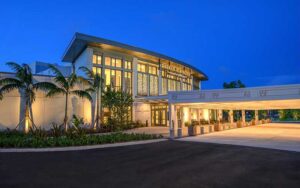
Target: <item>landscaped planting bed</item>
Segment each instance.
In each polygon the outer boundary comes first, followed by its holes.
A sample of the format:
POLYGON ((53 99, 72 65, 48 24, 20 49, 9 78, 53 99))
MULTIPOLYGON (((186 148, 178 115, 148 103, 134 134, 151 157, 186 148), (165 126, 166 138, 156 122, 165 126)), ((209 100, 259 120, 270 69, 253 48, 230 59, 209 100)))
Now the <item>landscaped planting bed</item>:
POLYGON ((120 133, 114 133, 102 135, 92 135, 62 136, 57 137, 41 136, 36 136, 34 135, 15 132, 0 132, 0 148, 31 148, 54 147, 78 146, 113 143, 133 141, 146 140, 163 138, 161 135, 137 134, 129 134, 118 132, 120 133))

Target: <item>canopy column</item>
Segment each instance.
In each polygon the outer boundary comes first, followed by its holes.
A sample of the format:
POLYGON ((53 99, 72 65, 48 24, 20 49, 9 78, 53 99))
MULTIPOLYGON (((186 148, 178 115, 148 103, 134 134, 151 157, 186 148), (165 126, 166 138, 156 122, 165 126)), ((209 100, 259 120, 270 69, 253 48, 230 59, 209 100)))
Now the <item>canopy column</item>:
POLYGON ((234 122, 233 110, 230 110, 229 113, 229 120, 232 125, 234 122))
POLYGON ((177 135, 178 128, 177 117, 177 110, 175 105, 171 104, 169 104, 169 126, 170 138, 172 139, 176 137, 177 135))
POLYGON ((246 110, 242 110, 242 125, 245 125, 246 124, 245 111, 246 110))
POLYGON ((255 110, 255 124, 258 125, 259 121, 259 117, 258 110, 255 110))

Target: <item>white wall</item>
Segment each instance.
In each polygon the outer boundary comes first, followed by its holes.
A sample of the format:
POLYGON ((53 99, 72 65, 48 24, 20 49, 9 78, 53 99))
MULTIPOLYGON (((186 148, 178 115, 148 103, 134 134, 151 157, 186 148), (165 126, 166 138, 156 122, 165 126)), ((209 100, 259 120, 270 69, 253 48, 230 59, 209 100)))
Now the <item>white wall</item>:
POLYGON ((133 103, 133 111, 134 121, 141 121, 142 123, 146 123, 147 120, 148 122, 148 126, 151 126, 151 108, 150 104, 144 103, 137 102, 133 103))
MULTIPOLYGON (((63 122, 64 117, 65 101, 65 96, 61 95, 50 98, 46 98, 44 92, 40 91, 36 93, 36 99, 33 105, 33 115, 35 123, 38 126, 46 129, 50 127, 51 123, 54 122, 60 124, 63 122)), ((24 113, 24 107, 21 107, 21 98, 19 92, 16 90, 12 91, 12 92, 5 94, 3 100, 0 101, 0 129, 8 128, 13 129, 17 126, 19 122, 23 117, 19 117, 24 113)), ((73 114, 84 118, 85 123, 91 123, 91 105, 88 100, 79 98, 75 96, 69 96, 69 102, 68 115, 71 120, 73 114)), ((41 81, 46 81, 50 82, 54 78, 43 76, 35 76, 34 79, 41 81)), ((4 77, 11 77, 11 74, 0 74, 0 79, 4 77)))
POLYGON ((85 75, 82 71, 78 71, 78 68, 82 66, 84 66, 90 69, 91 71, 93 66, 92 62, 93 50, 92 48, 86 48, 80 55, 76 60, 75 62, 75 66, 77 75, 81 76, 85 76, 85 75))

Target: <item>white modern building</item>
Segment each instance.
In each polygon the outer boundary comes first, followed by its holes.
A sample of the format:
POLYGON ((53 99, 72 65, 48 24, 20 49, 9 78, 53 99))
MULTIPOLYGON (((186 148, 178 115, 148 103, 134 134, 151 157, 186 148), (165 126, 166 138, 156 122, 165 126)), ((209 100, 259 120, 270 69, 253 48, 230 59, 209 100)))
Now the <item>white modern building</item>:
MULTIPOLYGON (((109 86, 113 88, 131 93, 134 100, 134 104, 130 110, 130 119, 134 121, 139 121, 150 126, 169 126, 171 134, 178 137, 187 133, 187 128, 183 125, 198 121, 200 131, 209 132, 219 129, 221 130, 234 127, 233 111, 240 110, 242 115, 241 121, 246 126, 245 110, 251 110, 255 111, 255 120, 259 123, 258 114, 258 110, 269 109, 300 109, 300 85, 293 85, 270 87, 205 91, 201 89, 201 82, 208 80, 208 77, 199 69, 176 59, 154 52, 113 41, 97 37, 76 33, 63 55, 62 62, 71 63, 79 75, 85 76, 82 72, 78 71, 78 67, 85 66, 96 72, 100 73, 105 82, 105 86, 109 86), (227 111, 228 115, 227 119, 228 125, 221 128, 211 126, 201 127, 201 122, 205 121, 206 123, 211 124, 210 120, 221 122, 223 111, 227 111)), ((63 118, 63 97, 59 96, 53 99, 45 98, 44 93, 39 93, 37 101, 33 104, 33 111, 36 124, 47 127, 52 122, 61 122, 63 118)), ((17 124, 23 112, 17 112, 22 102, 18 92, 7 94, 4 99, 0 103, 0 127, 3 128, 7 127, 12 128, 17 124)), ((94 118, 95 104, 85 100, 73 96, 70 102, 70 115, 75 114, 84 118, 86 122, 92 123, 94 118)), ((107 114, 107 109, 100 106, 102 113, 102 120, 106 122, 107 114)), ((43 76, 39 75, 34 79, 41 80, 51 81, 51 76, 43 76)), ((0 77, 14 76, 12 74, 2 73, 0 77)))

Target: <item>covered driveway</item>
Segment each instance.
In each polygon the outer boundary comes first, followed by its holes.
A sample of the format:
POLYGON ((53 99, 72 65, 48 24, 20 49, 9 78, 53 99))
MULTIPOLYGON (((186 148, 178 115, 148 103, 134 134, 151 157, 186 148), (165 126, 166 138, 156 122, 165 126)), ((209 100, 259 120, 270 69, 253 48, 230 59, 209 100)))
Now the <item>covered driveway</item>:
POLYGON ((198 136, 188 137, 177 139, 183 141, 201 142, 210 143, 225 144, 246 146, 266 148, 294 151, 300 152, 300 124, 294 123, 272 123, 268 124, 261 125, 248 127, 237 129, 233 129, 219 132, 215 132, 208 134, 198 136))

